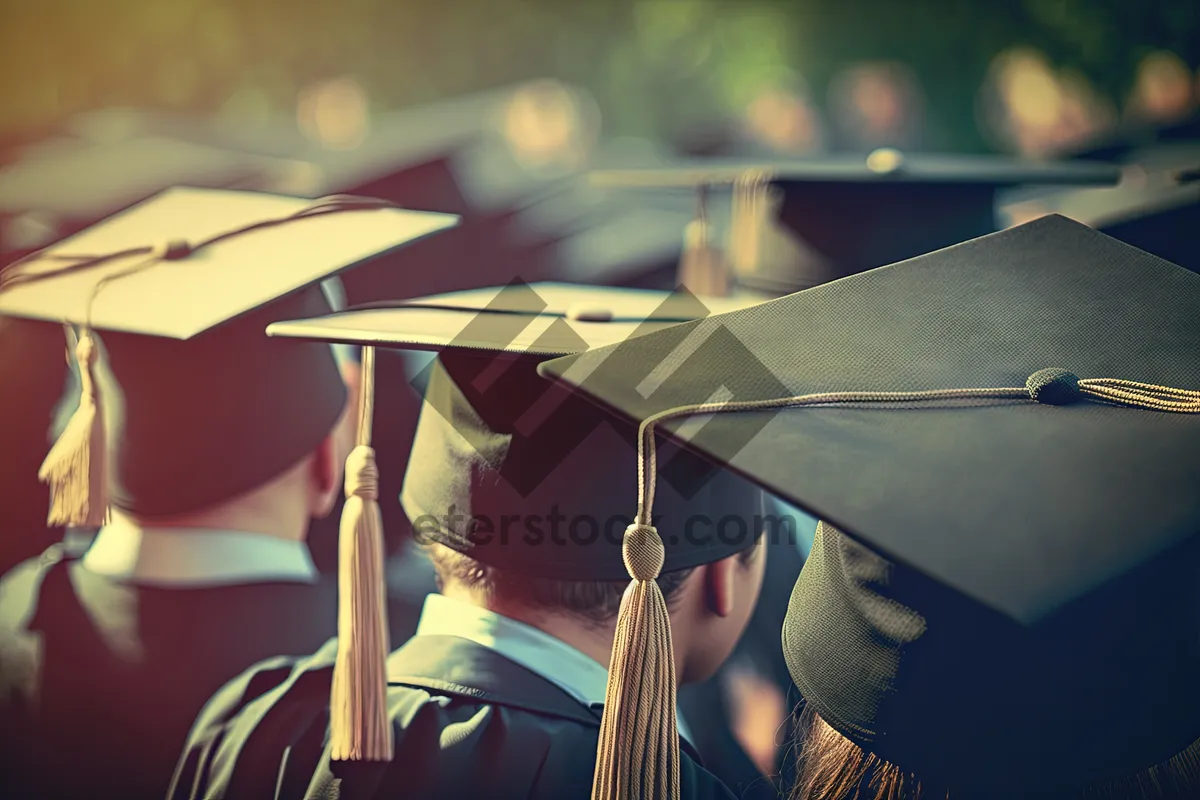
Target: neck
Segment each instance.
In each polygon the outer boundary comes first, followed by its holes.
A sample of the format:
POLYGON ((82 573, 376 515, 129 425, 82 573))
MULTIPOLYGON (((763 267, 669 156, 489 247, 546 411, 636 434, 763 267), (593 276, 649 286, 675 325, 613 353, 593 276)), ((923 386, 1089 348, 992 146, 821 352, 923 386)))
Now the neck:
MULTIPOLYGON (((518 621, 540 630, 571 646, 599 663, 607 669, 610 664, 616 629, 616 618, 600 623, 569 614, 530 608, 522 604, 507 603, 498 598, 484 599, 469 591, 459 591, 449 585, 442 590, 446 596, 484 607, 490 611, 518 621)), ((672 637, 674 646, 677 681, 685 672, 685 663, 681 655, 680 638, 677 634, 672 637)))
POLYGON ((236 498, 205 509, 166 517, 147 517, 131 514, 124 515, 142 527, 173 528, 192 528, 249 532, 294 541, 304 541, 307 536, 309 522, 304 498, 289 493, 287 484, 268 484, 236 498))

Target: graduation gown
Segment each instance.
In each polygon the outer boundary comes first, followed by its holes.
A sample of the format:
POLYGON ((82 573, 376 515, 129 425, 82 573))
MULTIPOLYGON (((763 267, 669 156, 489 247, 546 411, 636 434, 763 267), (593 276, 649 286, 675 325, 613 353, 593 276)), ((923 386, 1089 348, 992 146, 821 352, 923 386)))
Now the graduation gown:
POLYGON ((91 573, 60 545, 19 566, 0 583, 0 797, 87 797, 162 798, 194 718, 212 694, 249 666, 272 655, 311 653, 336 630, 336 600, 333 582, 310 584, 277 582, 188 589, 141 588, 91 573))
MULTIPOLYGON (((602 708, 582 704, 553 683, 479 644, 455 636, 421 635, 391 654, 388 663, 388 699, 395 739, 395 757, 391 764, 330 762, 326 747, 331 677, 336 653, 336 639, 307 659, 275 659, 256 666, 222 689, 205 709, 190 736, 172 786, 170 800, 190 798, 364 799, 369 798, 520 798, 531 800, 587 800, 590 796, 602 708)), ((735 796, 699 764, 694 752, 682 741, 681 777, 682 797, 691 800, 731 800, 735 796)))

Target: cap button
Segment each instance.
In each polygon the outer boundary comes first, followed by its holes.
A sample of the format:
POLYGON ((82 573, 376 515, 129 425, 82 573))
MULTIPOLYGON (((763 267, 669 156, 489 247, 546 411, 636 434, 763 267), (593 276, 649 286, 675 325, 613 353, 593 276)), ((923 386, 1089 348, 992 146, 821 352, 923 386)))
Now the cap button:
POLYGON ((179 239, 174 239, 160 244, 159 246, 155 248, 154 255, 161 260, 168 261, 180 260, 192 254, 193 250, 192 246, 185 240, 179 239))
POLYGON ((614 315, 611 309, 576 305, 568 308, 566 314, 566 318, 573 321, 592 322, 607 322, 612 320, 614 315))
POLYGON ((1039 403, 1054 405, 1065 405, 1077 401, 1083 396, 1079 386, 1079 378, 1071 372, 1061 368, 1045 368, 1034 373, 1026 380, 1026 387, 1032 400, 1039 403))
POLYGON ((870 153, 866 160, 866 167, 876 174, 891 174, 900 170, 904 163, 904 155, 898 150, 886 147, 877 149, 870 153))

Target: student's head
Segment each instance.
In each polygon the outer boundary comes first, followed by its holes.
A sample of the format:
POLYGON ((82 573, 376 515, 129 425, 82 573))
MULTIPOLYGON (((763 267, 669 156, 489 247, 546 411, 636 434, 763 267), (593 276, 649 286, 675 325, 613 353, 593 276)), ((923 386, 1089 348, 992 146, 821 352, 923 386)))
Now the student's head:
MULTIPOLYGON (((636 507, 637 468, 636 429, 562 387, 540 378, 535 370, 543 358, 447 349, 428 368, 423 405, 401 500, 419 541, 434 544, 430 551, 448 594, 458 594, 494 610, 538 624, 540 617, 568 621, 580 630, 605 631, 610 639, 630 576, 622 546, 636 507)), ((664 541, 665 559, 659 579, 670 609, 680 677, 690 680, 706 677, 728 656, 747 623, 761 586, 765 555, 758 547, 764 522, 761 491, 726 470, 719 470, 678 447, 661 452, 654 516, 664 541)))
POLYGON ((972 607, 950 590, 822 523, 811 555, 796 586, 783 635, 785 657, 802 696, 796 729, 797 780, 792 800, 974 800, 1007 797, 1054 798, 1058 800, 1178 800, 1200 796, 1200 720, 1194 713, 1198 692, 1193 688, 1199 591, 1196 587, 1195 542, 1160 557, 1142 574, 1122 578, 1032 626, 1014 624, 989 610, 972 607), (1172 615, 1181 610, 1186 620, 1182 629, 1172 615))
MULTIPOLYGON (((745 629, 761 589, 766 560, 766 536, 758 536, 742 551, 711 563, 661 574, 657 581, 670 610, 675 644, 687 643, 687 652, 679 653, 679 664, 685 668, 681 678, 687 682, 707 679, 727 659, 745 629)), ((441 592, 536 624, 551 617, 610 637, 629 580, 587 581, 523 575, 492 567, 441 544, 431 543, 424 547, 434 566, 441 592)))
POLYGON ((113 509, 139 521, 168 525, 236 506, 251 517, 268 520, 285 516, 295 525, 329 513, 341 491, 343 467, 349 444, 346 383, 329 345, 268 338, 263 331, 272 321, 330 312, 326 298, 314 287, 250 313, 233 323, 184 341, 116 332, 102 334, 105 357, 96 379, 103 393, 110 440, 110 494, 113 509))

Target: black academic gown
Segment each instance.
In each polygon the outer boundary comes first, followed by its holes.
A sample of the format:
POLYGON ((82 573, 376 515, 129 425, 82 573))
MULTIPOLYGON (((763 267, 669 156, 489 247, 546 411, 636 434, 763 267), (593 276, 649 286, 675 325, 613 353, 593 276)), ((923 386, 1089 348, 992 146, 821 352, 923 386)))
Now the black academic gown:
MULTIPOLYGON (((390 656, 388 698, 395 739, 395 757, 391 764, 330 762, 326 746, 331 676, 336 653, 335 639, 307 659, 277 659, 260 664, 226 686, 204 711, 191 735, 171 789, 170 800, 189 798, 366 799, 485 798, 539 800, 587 800, 590 796, 602 709, 585 706, 552 683, 483 646, 452 636, 418 636, 390 656)), ((734 796, 695 760, 685 743, 681 766, 682 797, 688 800, 731 800, 734 796)))
POLYGON ((310 653, 336 631, 336 600, 332 581, 318 584, 266 583, 194 589, 161 589, 132 586, 90 573, 59 545, 39 558, 18 566, 0 584, 0 798, 162 798, 194 717, 213 693, 249 666, 273 655, 310 653))

